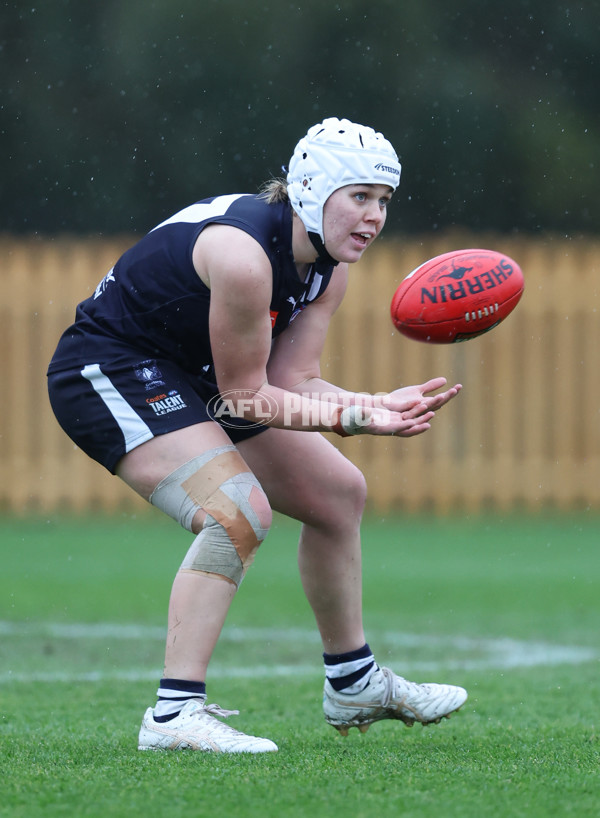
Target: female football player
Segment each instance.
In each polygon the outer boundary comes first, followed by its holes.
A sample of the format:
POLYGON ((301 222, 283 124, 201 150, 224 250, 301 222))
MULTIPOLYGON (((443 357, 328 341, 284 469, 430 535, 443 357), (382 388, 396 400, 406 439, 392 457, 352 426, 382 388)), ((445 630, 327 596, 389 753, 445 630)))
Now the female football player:
POLYGON ((446 390, 444 377, 382 395, 349 392, 322 379, 319 362, 330 319, 343 298, 350 264, 357 262, 383 229, 389 201, 399 182, 401 166, 391 144, 372 128, 332 117, 313 127, 294 149, 286 179, 271 181, 260 194, 223 195, 198 201, 159 224, 122 256, 90 297, 77 306, 75 322, 64 332, 49 368, 49 396, 59 423, 80 448, 192 533, 193 541, 174 580, 169 607, 165 664, 155 707, 146 709, 139 735, 139 748, 261 753, 278 749, 271 740, 242 734, 220 719, 234 713, 205 702, 208 666, 235 592, 270 527, 272 508, 301 522, 298 569, 322 639, 325 668, 324 712, 326 721, 344 734, 354 725, 364 731, 378 719, 398 719, 408 724, 437 722, 464 704, 467 692, 456 686, 411 683, 377 663, 367 643, 362 625, 360 524, 365 498, 364 476, 320 433, 414 436, 428 430, 435 411, 458 395, 460 384, 446 390))

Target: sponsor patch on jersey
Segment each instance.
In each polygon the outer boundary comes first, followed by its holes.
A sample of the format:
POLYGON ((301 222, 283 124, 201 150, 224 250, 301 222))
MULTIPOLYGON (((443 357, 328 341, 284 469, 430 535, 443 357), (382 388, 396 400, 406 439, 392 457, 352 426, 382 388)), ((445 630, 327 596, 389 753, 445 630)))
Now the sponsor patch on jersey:
POLYGON ((146 390, 153 390, 161 386, 166 386, 162 374, 155 360, 150 359, 141 362, 134 367, 134 372, 137 379, 144 384, 146 390))
POLYGON ((96 288, 93 298, 95 300, 101 296, 110 282, 115 282, 114 267, 109 270, 109 272, 105 276, 100 282, 96 288))
POLYGON ((303 304, 296 309, 294 311, 291 316, 289 320, 289 324, 290 323, 305 309, 306 305, 303 304))

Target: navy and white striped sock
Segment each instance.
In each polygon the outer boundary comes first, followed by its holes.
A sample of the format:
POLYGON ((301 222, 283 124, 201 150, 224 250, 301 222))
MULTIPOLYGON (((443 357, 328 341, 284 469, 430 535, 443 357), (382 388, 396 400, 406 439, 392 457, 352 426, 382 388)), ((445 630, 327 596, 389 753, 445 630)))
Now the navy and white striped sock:
POLYGON ((204 682, 198 682, 176 679, 162 678, 157 692, 158 700, 154 710, 154 721, 162 723, 169 721, 177 716, 186 702, 192 699, 206 699, 206 686, 204 682))
POLYGON ((336 691, 351 694, 359 693, 366 687, 372 674, 379 668, 370 649, 367 643, 363 648, 343 654, 323 654, 326 676, 330 684, 336 691))

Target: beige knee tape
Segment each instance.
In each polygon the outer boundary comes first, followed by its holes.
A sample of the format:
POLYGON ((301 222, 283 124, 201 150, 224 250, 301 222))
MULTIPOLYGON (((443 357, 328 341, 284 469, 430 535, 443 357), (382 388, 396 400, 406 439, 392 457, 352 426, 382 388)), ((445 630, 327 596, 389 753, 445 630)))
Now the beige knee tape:
MULTIPOLYGON (((233 445, 212 449, 199 456, 195 457, 172 472, 157 485, 149 498, 150 502, 181 524, 186 529, 192 532, 192 523, 195 515, 203 506, 187 492, 183 485, 188 479, 202 470, 215 460, 223 467, 225 462, 222 456, 233 454, 240 457, 233 445)), ((209 479, 219 479, 215 474, 216 469, 212 467, 206 474, 209 479)), ((226 479, 232 472, 223 475, 221 480, 226 479)))
POLYGON ((192 570, 219 576, 239 585, 259 546, 269 531, 262 526, 252 503, 252 495, 263 490, 254 475, 247 470, 246 464, 233 445, 213 450, 177 469, 157 486, 151 497, 151 502, 177 519, 190 530, 193 517, 198 509, 203 509, 207 515, 203 529, 193 543, 181 566, 181 570, 192 570))

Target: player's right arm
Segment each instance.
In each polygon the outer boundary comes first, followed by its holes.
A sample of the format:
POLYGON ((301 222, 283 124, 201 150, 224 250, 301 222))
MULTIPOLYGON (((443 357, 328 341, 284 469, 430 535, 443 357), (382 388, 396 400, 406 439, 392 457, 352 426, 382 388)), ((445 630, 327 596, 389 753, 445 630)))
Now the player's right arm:
MULTIPOLYGON (((270 311, 272 292, 272 273, 270 261, 262 248, 251 236, 235 227, 217 224, 206 227, 197 240, 193 252, 193 261, 196 271, 211 292, 209 319, 210 341, 218 388, 245 419, 275 427, 312 431, 331 431, 339 423, 340 407, 333 403, 301 395, 270 383, 266 374, 272 345, 270 311)), ((374 434, 406 434, 417 422, 405 419, 400 413, 381 410, 362 431, 374 434)), ((428 427, 426 418, 421 431, 428 427)))
POLYGON ((239 408, 245 419, 265 423, 276 428, 323 430, 330 429, 334 422, 335 406, 325 408, 325 412, 306 405, 306 399, 299 399, 286 390, 268 383, 267 370, 272 341, 270 311, 272 292, 272 271, 270 261, 261 246, 249 235, 240 229, 226 225, 211 225, 201 233, 194 248, 193 261, 197 273, 211 291, 209 319, 210 342, 218 388, 221 394, 226 393, 231 405, 239 408), (315 417, 316 422, 307 426, 306 417, 315 417))

